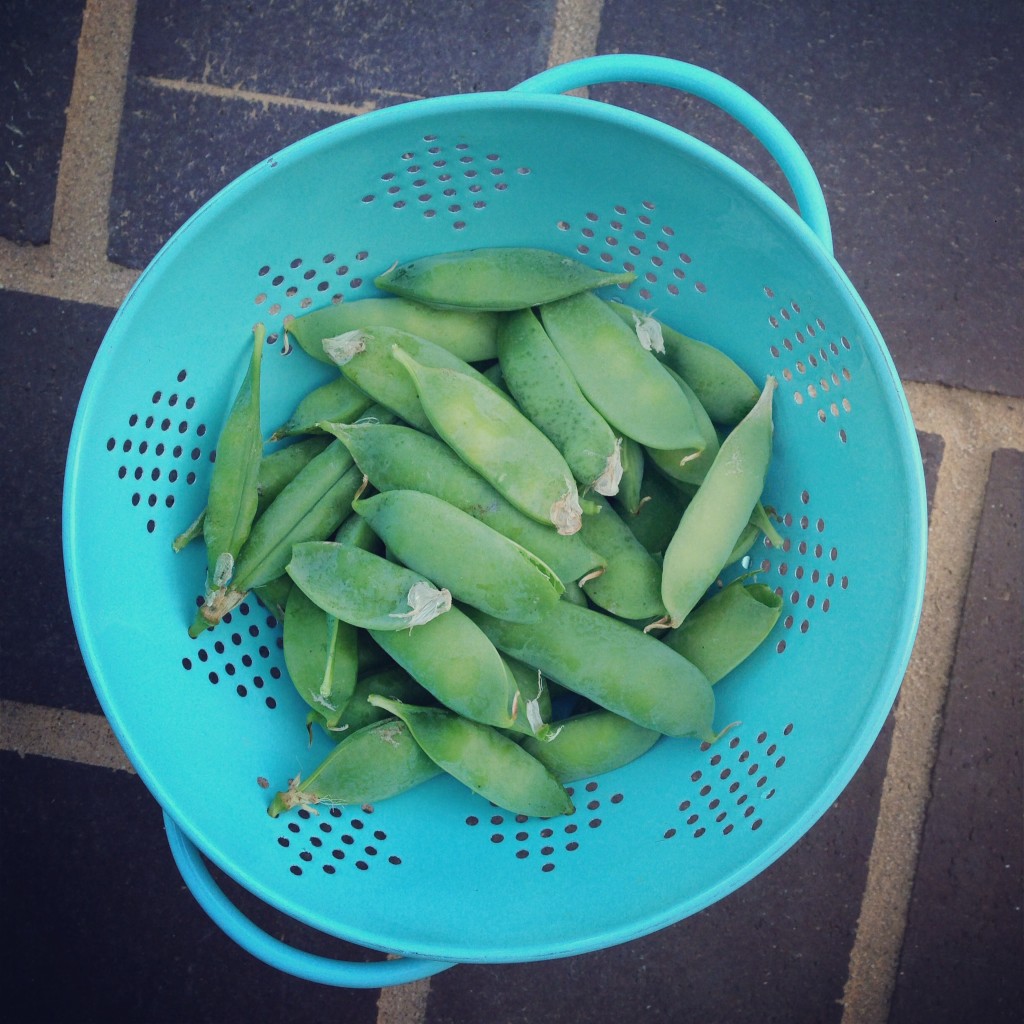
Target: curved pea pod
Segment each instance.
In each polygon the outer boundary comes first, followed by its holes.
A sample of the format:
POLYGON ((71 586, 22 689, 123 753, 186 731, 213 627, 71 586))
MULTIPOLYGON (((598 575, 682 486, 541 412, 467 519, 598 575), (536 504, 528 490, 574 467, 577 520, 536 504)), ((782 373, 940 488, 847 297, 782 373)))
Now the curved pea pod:
POLYGON ((303 434, 314 434, 320 431, 318 424, 322 421, 348 422, 360 417, 372 404, 372 399, 343 376, 339 376, 308 393, 298 403, 288 420, 271 435, 270 441, 303 434))
POLYGON ((263 324, 257 324, 253 332, 253 348, 246 375, 235 397, 217 442, 217 458, 213 467, 203 528, 203 535, 207 550, 206 601, 210 600, 213 593, 227 584, 234 574, 236 559, 250 532, 258 502, 258 476, 262 453, 262 437, 260 425, 260 376, 263 347, 266 333, 263 324))
POLYGON ((677 528, 683 512, 691 497, 691 493, 684 493, 659 471, 646 473, 636 514, 622 516, 623 522, 647 551, 657 558, 663 555, 677 528))
POLYGON ((404 421, 422 430, 432 430, 431 424, 421 405, 414 382, 396 366, 392 353, 396 346, 425 366, 457 370, 481 382, 507 402, 506 396, 501 390, 469 364, 457 358, 441 346, 393 328, 379 327, 362 329, 324 340, 325 351, 347 379, 381 405, 392 410, 404 421))
POLYGON ((517 621, 532 621, 542 616, 566 589, 553 571, 532 553, 462 510, 432 495, 412 490, 392 490, 353 502, 354 511, 368 522, 389 550, 402 563, 449 590, 453 597, 496 616, 517 621))
POLYGON ((304 780, 297 776, 290 781, 287 790, 277 793, 267 810, 273 818, 293 808, 315 809, 318 804, 333 806, 366 804, 380 801, 409 790, 441 774, 441 769, 423 751, 403 721, 390 716, 354 732, 330 751, 318 767, 304 780))
POLYGON ((533 553, 554 570, 563 584, 567 585, 603 565, 600 555, 585 544, 580 534, 565 536, 521 512, 439 439, 403 425, 362 423, 351 426, 329 425, 329 429, 347 445, 357 464, 379 491, 400 489, 415 490, 433 495, 461 509, 533 553))
POLYGON ((700 670, 655 637, 602 613, 561 601, 540 623, 520 624, 502 621, 470 609, 468 613, 498 649, 535 667, 566 688, 644 727, 674 737, 693 737, 711 742, 718 738, 712 727, 716 701, 710 684, 700 670))
POLYGON ((404 670, 397 666, 392 665, 366 674, 360 674, 348 703, 332 725, 328 725, 323 715, 315 711, 311 712, 307 720, 308 725, 319 724, 332 740, 341 741, 365 726, 390 716, 387 711, 370 703, 367 697, 374 693, 409 703, 430 704, 433 697, 404 670))
POLYGON ((757 404, 724 441, 713 464, 682 515, 679 525, 665 553, 662 570, 662 597, 668 613, 664 624, 676 628, 698 602, 726 563, 749 522, 763 490, 772 450, 772 399, 776 384, 775 378, 769 377, 757 404))
POLYGON ((649 315, 617 300, 608 305, 623 321, 637 330, 657 334, 659 341, 653 348, 662 362, 673 369, 690 385, 713 421, 728 426, 736 425, 753 407, 759 397, 759 388, 746 372, 733 360, 718 348, 687 336, 649 315))
POLYGON ((718 682, 757 649, 773 629, 781 613, 783 599, 764 583, 744 583, 742 578, 734 581, 696 607, 680 626, 663 636, 664 642, 701 669, 712 684, 718 682))
POLYGON ((589 599, 595 604, 614 615, 633 620, 662 616, 665 612, 661 591, 661 569, 657 561, 644 547, 606 499, 597 498, 602 509, 598 514, 585 517, 581 533, 585 541, 601 554, 606 566, 603 572, 581 581, 580 585, 589 599))
POLYGON ((325 612, 311 601, 299 587, 292 587, 287 598, 282 636, 285 664, 296 691, 309 706, 322 714, 328 728, 336 725, 355 688, 358 666, 358 650, 357 629, 325 612))
POLYGON ((548 250, 524 247, 490 247, 432 255, 394 266, 373 281, 379 289, 438 308, 506 311, 526 308, 581 292, 616 284, 628 284, 635 280, 635 273, 596 270, 572 258, 548 250))
POLYGON ((499 364, 508 389, 523 411, 560 451, 578 482, 602 495, 616 495, 622 474, 621 441, 585 397, 566 363, 552 343, 531 309, 526 309, 508 314, 497 331, 499 364))
POLYGON ((531 816, 546 817, 572 813, 574 809, 571 798, 564 788, 544 766, 516 743, 493 728, 464 718, 446 709, 414 706, 372 695, 370 700, 388 710, 407 724, 414 738, 429 758, 440 768, 486 799, 509 812, 531 816))
POLYGON ((329 614, 360 628, 378 630, 398 630, 418 627, 451 610, 451 593, 438 588, 420 574, 385 558, 352 545, 327 542, 301 542, 293 547, 287 571, 295 584, 313 603, 329 614))
POLYGON ((702 438, 689 403, 667 370, 650 351, 644 348, 633 331, 594 293, 585 293, 541 306, 540 316, 547 334, 571 370, 583 393, 614 430, 649 448, 701 450, 702 438))
POLYGON ((287 321, 284 328, 306 353, 321 362, 330 362, 323 348, 323 340, 355 330, 382 327, 394 328, 434 342, 469 363, 495 358, 498 313, 463 310, 440 310, 403 298, 389 296, 367 298, 334 304, 287 321))
POLYGON ((615 502, 628 514, 634 515, 638 512, 642 501, 642 491, 645 467, 645 457, 643 447, 630 438, 623 438, 621 450, 622 474, 615 502))
POLYGON ((669 370, 690 404, 701 434, 703 447, 697 454, 685 449, 672 451, 657 449, 649 449, 647 455, 666 475, 679 482, 698 485, 702 482, 719 451, 720 445, 718 435, 710 417, 700 403, 695 393, 681 377, 669 370))
POLYGON ((422 365, 397 346, 393 353, 414 381, 424 411, 439 436, 471 467, 481 475, 512 504, 539 522, 553 524, 559 533, 570 535, 580 530, 582 514, 576 483, 565 460, 548 438, 507 399, 466 374, 422 365))
POLYGON ((552 710, 550 689, 541 672, 517 659, 505 657, 504 661, 514 680, 517 690, 517 698, 515 702, 514 722, 510 728, 513 732, 529 736, 545 736, 549 734, 552 710))
POLYGON ((582 713, 559 722, 550 730, 550 739, 527 737, 522 744, 523 749, 539 760, 561 783, 568 783, 606 773, 634 761, 648 751, 660 739, 661 733, 643 727, 610 711, 601 709, 582 713))
POLYGON ((489 639, 465 612, 455 605, 447 613, 414 630, 371 630, 370 634, 384 651, 442 704, 464 717, 500 728, 513 728, 517 716, 518 686, 508 666, 489 639))

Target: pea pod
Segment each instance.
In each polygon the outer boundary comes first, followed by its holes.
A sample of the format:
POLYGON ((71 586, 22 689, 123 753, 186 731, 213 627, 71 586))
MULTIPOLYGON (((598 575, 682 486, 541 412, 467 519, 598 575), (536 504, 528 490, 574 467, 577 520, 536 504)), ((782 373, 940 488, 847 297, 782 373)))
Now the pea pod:
POLYGON ((718 453, 720 446, 718 435, 710 417, 689 385, 673 371, 669 370, 690 404, 702 438, 702 450, 695 454, 685 449, 672 451, 653 449, 648 450, 647 455, 666 475, 680 482, 700 485, 718 453))
POLYGON ((509 314, 503 321, 498 332, 498 356, 502 374, 510 392, 521 408, 560 451, 580 484, 603 495, 616 495, 622 474, 621 441, 584 396, 565 361, 555 348, 532 310, 526 309, 509 314))
POLYGON ((718 348, 687 336, 649 315, 621 302, 614 301, 607 304, 626 324, 648 330, 656 329, 663 347, 658 356, 661 361, 681 376, 695 392, 700 402, 714 422, 727 426, 734 426, 752 409, 759 396, 759 390, 756 384, 738 364, 718 348))
POLYGON ((645 474, 637 510, 633 515, 622 515, 622 520, 646 550, 658 559, 663 555, 678 525, 683 511, 691 498, 691 493, 684 493, 659 471, 655 470, 645 474))
POLYGON ((423 751, 403 722, 392 716, 354 732, 331 750, 317 768, 304 780, 297 776, 291 780, 287 790, 277 793, 268 809, 268 814, 275 818, 294 807, 314 809, 316 805, 362 805, 383 800, 406 791, 440 774, 441 770, 423 751))
POLYGON ((543 817, 572 813, 574 809, 571 798, 564 788, 544 766, 516 743, 493 728, 465 719, 446 709, 408 705, 375 695, 370 697, 371 702, 388 710, 407 724, 417 743, 437 766, 492 803, 512 813, 543 817))
POLYGON ((431 702, 432 696, 406 672, 393 664, 388 667, 376 669, 367 673, 360 672, 351 697, 333 725, 329 726, 321 713, 312 710, 307 717, 307 725, 319 724, 330 738, 337 742, 347 738, 363 727, 391 716, 387 711, 369 703, 368 696, 373 693, 411 703, 425 704, 431 702))
POLYGON ((247 373, 237 393, 217 443, 217 456, 212 473, 203 530, 207 553, 207 599, 234 576, 236 558, 249 533, 255 516, 258 499, 258 475, 262 452, 262 438, 260 426, 260 375, 263 347, 266 333, 263 324, 257 324, 253 333, 253 348, 247 373))
POLYGON ((601 512, 585 517, 581 533, 585 541, 601 554, 606 566, 604 571, 581 583, 581 587, 592 602, 614 615, 631 620, 648 619, 663 615, 665 611, 661 594, 661 567, 651 554, 647 551, 608 501, 602 498, 595 498, 600 504, 601 512))
POLYGON ((450 368, 461 372, 481 382, 504 399, 504 393, 470 365, 454 356, 441 346, 395 329, 379 327, 359 330, 324 340, 325 350, 347 379, 381 405, 391 410, 407 423, 427 432, 432 429, 430 421, 424 412, 414 382, 396 366, 392 353, 396 346, 425 366, 450 368))
POLYGON ((385 652, 441 703, 462 716, 500 728, 512 728, 518 715, 518 686, 508 666, 491 642, 469 616, 454 605, 447 613, 413 630, 371 630, 370 634, 385 652))
POLYGON ((528 736, 547 736, 551 728, 550 721, 552 710, 550 688, 541 673, 517 659, 505 657, 504 661, 515 682, 518 692, 513 725, 510 728, 512 732, 528 736))
POLYGON ((782 598, 766 584, 745 582, 740 577, 696 607, 680 626, 665 635, 664 642, 700 668, 712 684, 716 683, 756 650, 772 630, 781 614, 782 598))
POLYGON ((635 333, 594 293, 585 293, 541 306, 540 317, 549 337, 571 370, 583 393, 614 430, 650 448, 701 450, 702 438, 689 403, 665 368, 652 353, 641 345, 635 333))
POLYGON ((329 542, 300 542, 293 546, 287 572, 295 584, 315 605, 331 615, 356 627, 378 630, 395 630, 419 627, 451 609, 451 594, 446 590, 440 589, 420 574, 394 562, 355 546, 329 542))
POLYGON ((603 565, 601 557, 585 544, 580 534, 564 536, 521 512, 464 462, 443 441, 402 425, 363 422, 355 425, 326 425, 347 446, 357 464, 378 490, 410 489, 434 495, 465 511, 533 553, 554 570, 563 584, 569 584, 603 565))
POLYGON ((492 247, 432 255, 394 266, 376 278, 374 284, 382 290, 439 308, 504 311, 528 308, 581 292, 611 285, 632 283, 636 275, 632 272, 611 272, 596 270, 572 258, 548 250, 523 247, 492 247))
POLYGON ((253 588, 253 592, 264 606, 274 617, 283 622, 285 615, 287 604, 293 585, 289 577, 285 575, 253 588))
POLYGON ((687 506, 664 556, 662 580, 662 597, 668 613, 664 623, 674 629, 684 620, 717 577, 749 522, 763 490, 772 448, 772 399, 776 384, 775 378, 769 377, 756 406, 722 443, 719 453, 702 483, 687 506))
POLYGON ((396 358, 406 369, 415 383, 423 409, 433 427, 455 452, 521 511, 540 522, 554 524, 559 533, 570 535, 580 530, 582 515, 578 491, 570 469, 556 448, 512 403, 472 377, 455 371, 425 367, 396 345, 394 352, 396 358))
POLYGON ((471 609, 466 611, 499 650, 532 665, 568 689, 639 725, 667 735, 712 741, 718 737, 713 728, 715 699, 709 682, 697 668, 655 637, 600 612, 562 601, 539 623, 521 624, 504 622, 471 609))
POLYGON ((603 774, 630 763, 648 751, 660 738, 660 733, 640 726, 621 716, 605 710, 593 710, 562 720, 552 727, 547 739, 529 737, 522 743, 523 749, 539 760, 563 784, 603 774))
POLYGON ((303 434, 313 434, 319 431, 318 425, 321 421, 348 422, 358 418, 372 405, 372 399, 343 376, 339 376, 306 394, 297 405, 288 420, 271 435, 270 441, 303 434))
POLYGON ((553 571, 532 553, 460 509, 432 495, 410 490, 392 490, 354 502, 355 513, 364 518, 397 560, 449 590, 453 597, 497 616, 518 621, 532 621, 542 616, 566 589, 553 571))
POLYGON ((622 474, 618 491, 616 495, 616 504, 630 515, 635 515, 641 506, 645 466, 645 457, 643 447, 630 438, 623 438, 621 453, 622 474))
POLYGON ((283 653, 289 676, 298 693, 311 708, 321 713, 328 729, 336 726, 355 688, 358 665, 358 647, 357 632, 354 627, 323 611, 298 587, 292 587, 287 598, 283 629, 283 653))
POLYGON ((323 362, 330 362, 322 347, 324 339, 338 336, 354 330, 382 327, 394 328, 428 340, 445 348, 468 363, 496 357, 497 313, 462 310, 438 310, 407 299, 389 296, 384 298, 374 297, 337 303, 286 321, 285 329, 306 353, 323 362))

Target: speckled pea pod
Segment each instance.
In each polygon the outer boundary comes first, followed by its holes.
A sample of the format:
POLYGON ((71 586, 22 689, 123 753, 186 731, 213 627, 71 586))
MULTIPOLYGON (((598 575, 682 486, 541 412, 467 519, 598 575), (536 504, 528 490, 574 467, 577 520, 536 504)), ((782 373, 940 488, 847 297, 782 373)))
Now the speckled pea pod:
POLYGON ((606 566, 603 572, 581 582, 584 592, 593 603, 614 615, 631 620, 636 620, 661 616, 665 613, 661 592, 661 569, 657 561, 643 546, 607 499, 595 498, 600 504, 601 512, 585 517, 581 532, 586 543, 600 553, 606 566))
POLYGON ((311 391, 300 400, 288 420, 271 435, 271 441, 298 435, 319 433, 321 429, 318 425, 321 421, 349 422, 359 417, 372 405, 372 399, 343 376, 338 377, 311 391))
POLYGON ((266 332, 263 324, 257 324, 253 332, 253 346, 247 372, 236 395, 218 440, 202 533, 207 551, 206 601, 234 577, 236 559, 249 534, 255 516, 258 499, 258 476, 262 453, 262 437, 260 425, 260 374, 263 349, 266 332))
POLYGON ((407 299, 390 296, 385 298, 375 297, 336 303, 285 322, 285 329, 304 351, 319 361, 331 362, 323 349, 323 341, 355 330, 382 327, 394 328, 428 340, 445 348, 468 363, 495 358, 498 313, 463 310, 438 310, 407 299))
POLYGON ((361 423, 349 426, 329 425, 329 429, 347 445, 357 464, 378 490, 411 489, 434 495, 465 511, 533 553, 553 569, 566 586, 603 565, 600 555, 587 546, 580 535, 564 536, 523 513, 509 502, 474 470, 465 463, 441 440, 403 425, 361 423))
POLYGON ((672 450, 648 449, 647 455, 666 475, 680 482, 700 485, 718 453, 720 446, 719 438, 713 423, 694 392, 684 380, 670 369, 669 371, 689 402, 701 434, 703 446, 702 450, 695 454, 687 450, 672 450))
POLYGON ((596 270, 570 257, 542 249, 523 247, 491 247, 432 255, 394 266, 373 281, 379 289, 439 308, 504 311, 528 308, 581 292, 617 284, 628 284, 635 280, 635 273, 596 270))
POLYGON ((586 397, 614 430, 651 448, 700 450, 702 438, 689 404, 666 369, 651 352, 643 347, 634 332, 594 293, 584 293, 540 307, 540 316, 546 332, 569 367, 586 397))
POLYGON ((411 378, 397 366, 392 353, 396 346, 413 357, 421 365, 456 370, 484 384, 506 402, 506 397, 502 391, 474 368, 439 345, 395 329, 380 327, 356 330, 347 334, 324 340, 325 350, 347 379, 381 405, 391 410, 407 423, 423 430, 432 431, 431 422, 423 410, 416 388, 411 378))
POLYGON ((664 642, 701 669, 712 684, 716 683, 754 652, 771 632, 781 613, 783 600, 771 587, 760 583, 746 583, 742 578, 734 581, 696 607, 680 626, 663 636, 664 642))
POLYGON ((492 803, 512 813, 542 817, 571 813, 574 809, 571 798, 564 788, 540 762, 495 729, 464 718, 446 709, 409 705, 378 696, 371 696, 371 702, 379 704, 406 723, 418 744, 437 766, 492 803))
POLYGON ((622 474, 621 441, 582 393, 571 371, 552 343, 531 309, 510 313, 503 321, 498 332, 498 356, 502 374, 510 392, 524 412, 562 454, 577 480, 583 487, 604 495, 616 495, 622 474))
POLYGON ((565 784, 603 774, 632 762, 652 748, 662 735, 656 731, 647 729, 615 713, 601 709, 578 714, 557 723, 551 728, 548 739, 529 737, 522 744, 523 749, 539 760, 561 782, 565 784))
POLYGON ((442 704, 464 717, 500 728, 512 728, 518 716, 518 687, 510 669, 492 643, 468 615, 454 605, 447 613, 414 630, 371 630, 370 634, 386 653, 442 704))
POLYGON ((668 615, 665 621, 672 628, 677 627, 694 607, 717 577, 749 522, 763 490, 772 450, 772 400, 777 381, 770 376, 755 407, 733 430, 722 444, 718 456, 685 510, 664 557, 662 577, 662 596, 668 615))
POLYGON ((390 553, 402 563, 449 590, 454 598, 497 616, 518 621, 532 621, 542 616, 566 589, 552 569, 526 549, 462 510, 432 495, 412 490, 392 490, 353 502, 353 508, 382 540, 390 553))
POLYGON ((546 676, 609 711, 614 712, 643 727, 674 737, 693 737, 710 742, 718 738, 713 728, 715 701, 710 683, 696 667, 656 638, 603 613, 560 601, 549 615, 539 623, 521 624, 505 622, 472 610, 466 611, 498 649, 539 669, 546 676))
POLYGON ((330 806, 361 805, 377 802, 402 793, 440 774, 442 770, 424 752, 402 720, 390 716, 354 732, 332 749, 316 769, 304 780, 297 776, 290 781, 287 790, 277 793, 267 810, 272 818, 294 808, 314 809, 319 803, 330 806))
POLYGON ((393 353, 414 381, 424 411, 437 433, 461 459, 481 475, 512 504, 539 522, 551 524, 562 534, 571 535, 580 529, 582 514, 576 482, 562 455, 541 431, 509 401, 472 377, 455 371, 424 366, 397 346, 393 353))
POLYGON ((727 426, 735 425, 752 409, 759 396, 759 390, 756 384, 738 364, 718 348, 687 336, 649 315, 620 302, 614 301, 608 304, 624 322, 636 329, 657 332, 663 345, 663 351, 654 350, 660 360, 679 374, 689 384, 714 422, 727 426))
POLYGON ((421 574, 386 558, 355 546, 328 541, 299 543, 293 546, 287 572, 297 587, 318 607, 329 614, 355 627, 378 630, 414 629, 449 611, 451 607, 451 593, 434 585, 421 574))
POLYGON ((283 630, 283 652, 287 671, 297 692, 308 705, 322 715, 327 729, 336 726, 355 688, 358 665, 358 647, 357 630, 352 626, 323 611, 298 587, 292 587, 287 599, 283 630))

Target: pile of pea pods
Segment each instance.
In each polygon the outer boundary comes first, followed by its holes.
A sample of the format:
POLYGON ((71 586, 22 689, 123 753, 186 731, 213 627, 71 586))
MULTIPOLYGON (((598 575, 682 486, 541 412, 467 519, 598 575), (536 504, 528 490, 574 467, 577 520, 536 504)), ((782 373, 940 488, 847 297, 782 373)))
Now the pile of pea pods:
POLYGON ((726 354, 598 291, 634 280, 540 248, 488 248, 445 253, 395 265, 374 281, 383 296, 333 304, 285 322, 287 344, 339 369, 339 375, 301 398, 290 417, 265 442, 259 413, 264 326, 253 328, 251 360, 219 438, 206 509, 173 543, 176 550, 201 537, 207 550, 205 593, 189 633, 197 638, 252 592, 282 621, 285 668, 308 708, 306 730, 323 730, 337 745, 308 777, 289 779, 267 808, 272 817, 296 807, 378 803, 444 772, 510 813, 548 817, 574 811, 568 784, 620 767, 647 752, 662 736, 716 741, 714 686, 763 642, 780 616, 781 598, 749 572, 724 585, 722 570, 741 562, 762 535, 781 544, 762 494, 771 456, 773 377, 760 387, 726 354))

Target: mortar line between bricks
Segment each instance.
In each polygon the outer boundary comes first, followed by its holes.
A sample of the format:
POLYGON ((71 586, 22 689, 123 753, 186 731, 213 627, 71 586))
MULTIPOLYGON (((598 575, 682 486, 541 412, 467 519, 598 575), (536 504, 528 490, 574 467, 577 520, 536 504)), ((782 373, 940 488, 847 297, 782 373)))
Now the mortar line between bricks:
POLYGON ((917 429, 943 436, 944 448, 930 514, 928 567, 924 602, 918 637, 894 713, 894 729, 844 996, 842 1024, 886 1024, 897 975, 946 700, 992 455, 998 448, 1024 448, 1024 400, 955 390, 941 385, 907 383, 906 389, 917 429))

